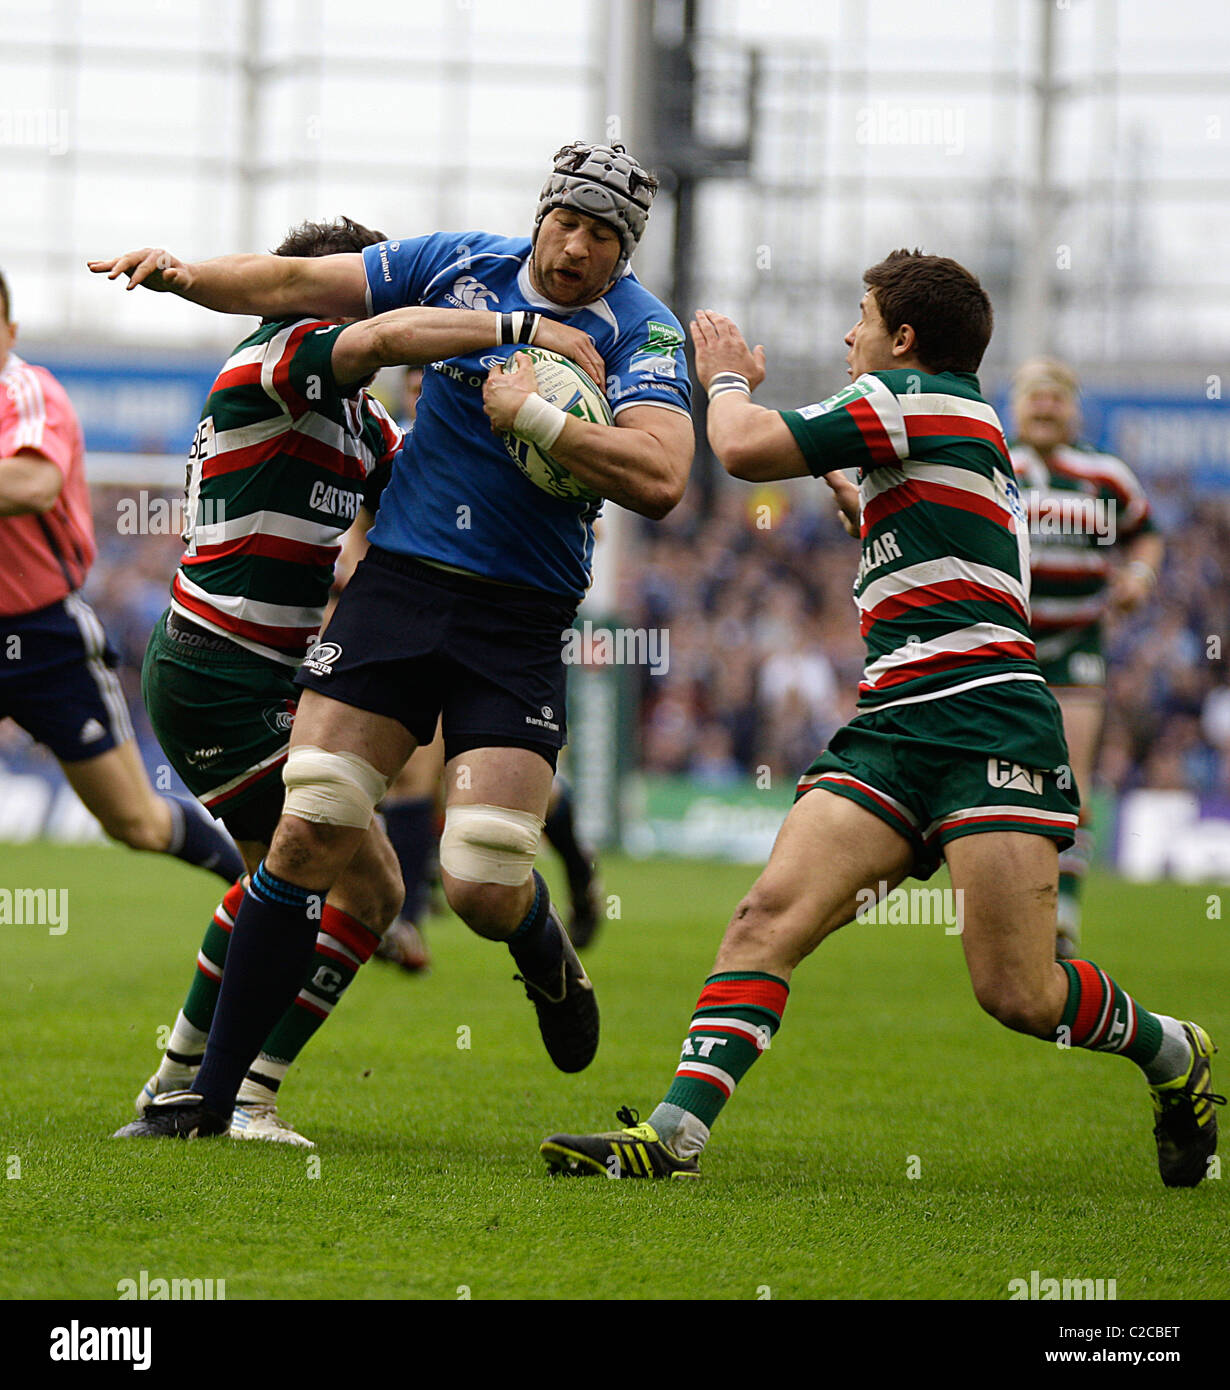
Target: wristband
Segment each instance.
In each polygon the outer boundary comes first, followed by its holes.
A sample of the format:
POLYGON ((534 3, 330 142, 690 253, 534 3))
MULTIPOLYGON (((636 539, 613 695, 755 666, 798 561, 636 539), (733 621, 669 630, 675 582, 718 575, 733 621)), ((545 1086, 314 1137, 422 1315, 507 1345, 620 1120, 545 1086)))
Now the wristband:
POLYGON ((534 444, 544 451, 549 451, 556 441, 568 418, 567 414, 535 392, 528 397, 518 411, 511 430, 517 437, 534 444))
POLYGON ((731 371, 725 371, 715 374, 707 390, 708 400, 713 401, 719 394, 736 391, 750 398, 751 390, 748 379, 741 374, 731 371))
POLYGON ((1151 588, 1156 586, 1158 577, 1156 571, 1144 561, 1131 561, 1125 567, 1128 572, 1133 572, 1143 577, 1151 588))
POLYGON ((528 345, 533 343, 541 320, 541 315, 522 311, 506 312, 497 315, 497 345, 520 344, 528 345))

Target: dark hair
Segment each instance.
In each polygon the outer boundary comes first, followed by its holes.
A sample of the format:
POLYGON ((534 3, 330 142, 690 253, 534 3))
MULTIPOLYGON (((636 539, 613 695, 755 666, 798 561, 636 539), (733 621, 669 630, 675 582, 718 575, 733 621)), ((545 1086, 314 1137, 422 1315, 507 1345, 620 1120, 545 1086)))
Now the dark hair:
POLYGON ((356 253, 387 239, 383 232, 372 230, 343 215, 330 222, 305 221, 292 229, 273 253, 280 256, 301 257, 315 257, 340 253, 356 253))
POLYGON ((990 300, 973 273, 951 259, 898 249, 864 272, 864 282, 875 294, 877 307, 890 335, 905 323, 915 329, 917 358, 931 372, 959 371, 976 372, 993 332, 993 312, 990 300))
POLYGON ((0 297, 3 301, 3 322, 7 325, 11 320, 11 303, 8 285, 4 275, 3 270, 0 270, 0 297))

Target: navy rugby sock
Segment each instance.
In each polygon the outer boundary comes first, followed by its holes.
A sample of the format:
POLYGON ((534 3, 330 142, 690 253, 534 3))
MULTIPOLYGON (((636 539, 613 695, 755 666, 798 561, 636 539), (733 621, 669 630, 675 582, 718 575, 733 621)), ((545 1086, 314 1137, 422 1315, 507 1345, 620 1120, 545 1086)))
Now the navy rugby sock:
POLYGON ((167 795, 162 798, 170 808, 172 823, 171 839, 165 852, 190 864, 207 869, 230 883, 242 878, 247 869, 238 850, 223 829, 196 809, 194 804, 178 797, 167 795))
POLYGON ((549 891, 540 874, 535 869, 533 876, 536 892, 526 916, 507 940, 508 947, 519 969, 528 979, 537 982, 558 971, 562 956, 562 944, 559 930, 551 920, 549 891))
POLYGON ((574 811, 570 788, 560 779, 554 808, 549 811, 544 826, 544 832, 549 842, 563 860, 570 884, 574 889, 585 886, 592 874, 592 868, 589 860, 579 845, 575 832, 574 811))
POLYGON ((193 1088, 217 1114, 230 1115, 241 1083, 274 1025, 295 1000, 313 955, 324 896, 269 874, 263 862, 254 875, 235 918, 220 989, 204 1057, 193 1088))
POLYGON ((399 915, 408 921, 417 922, 424 913, 428 896, 427 869, 436 841, 436 814, 434 796, 385 803, 382 811, 389 840, 398 859, 405 890, 405 899, 399 915))

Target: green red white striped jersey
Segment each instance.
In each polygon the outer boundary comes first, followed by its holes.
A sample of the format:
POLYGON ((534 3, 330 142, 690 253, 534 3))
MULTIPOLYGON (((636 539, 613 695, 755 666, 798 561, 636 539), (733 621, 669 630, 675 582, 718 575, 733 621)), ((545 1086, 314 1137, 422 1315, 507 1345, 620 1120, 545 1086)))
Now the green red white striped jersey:
POLYGON ((265 323, 235 348, 212 386, 189 455, 186 549, 172 583, 172 610, 270 660, 296 668, 320 630, 341 538, 365 502, 372 511, 404 434, 368 392, 337 386, 330 357, 342 325, 306 318, 265 323))
POLYGON ((894 370, 866 374, 830 399, 782 415, 816 477, 834 470, 859 469, 862 554, 854 588, 867 655, 859 691, 860 710, 938 698, 981 685, 1020 679, 1041 680, 1029 624, 1029 537, 1005 439, 996 412, 981 396, 975 374, 894 370))
POLYGON ((1016 442, 1009 449, 1031 528, 1032 631, 1042 660, 1057 657, 1104 614, 1114 546, 1156 529, 1143 488, 1123 461, 1085 445, 1062 445, 1043 458, 1034 447, 1016 442))

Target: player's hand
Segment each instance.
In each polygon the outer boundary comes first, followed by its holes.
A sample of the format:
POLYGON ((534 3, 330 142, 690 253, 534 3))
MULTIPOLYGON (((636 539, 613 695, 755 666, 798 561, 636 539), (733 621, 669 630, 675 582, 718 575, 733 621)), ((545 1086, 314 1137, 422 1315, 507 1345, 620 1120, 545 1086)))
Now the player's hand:
POLYGON ((729 318, 707 310, 698 310, 690 327, 695 351, 696 375, 703 389, 707 390, 714 376, 721 371, 732 371, 744 375, 753 391, 765 378, 765 353, 762 344, 751 350, 736 325, 729 318))
POLYGON ((126 288, 130 291, 142 285, 152 291, 184 294, 192 283, 190 268, 162 248, 143 248, 109 260, 99 260, 86 262, 92 273, 106 274, 111 281, 126 273, 130 278, 126 288))
POLYGON ((1153 592, 1156 580, 1151 581, 1141 570, 1128 565, 1116 571, 1111 578, 1109 596, 1109 605, 1113 610, 1126 613, 1133 611, 1148 602, 1153 592))
POLYGON ((853 537, 858 537, 860 533, 860 500, 858 488, 838 469, 824 475, 824 479, 833 492, 837 503, 839 517, 846 532, 853 537))
POLYGON ((504 372, 502 363, 492 366, 483 388, 484 410, 490 420, 493 431, 506 434, 512 431, 514 421, 522 405, 538 388, 533 362, 526 353, 516 354, 516 366, 513 372, 504 372))
POLYGON ((576 328, 542 316, 534 340, 534 345, 560 354, 572 360, 586 372, 601 389, 605 383, 605 365, 591 338, 576 328))

